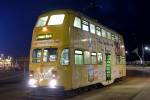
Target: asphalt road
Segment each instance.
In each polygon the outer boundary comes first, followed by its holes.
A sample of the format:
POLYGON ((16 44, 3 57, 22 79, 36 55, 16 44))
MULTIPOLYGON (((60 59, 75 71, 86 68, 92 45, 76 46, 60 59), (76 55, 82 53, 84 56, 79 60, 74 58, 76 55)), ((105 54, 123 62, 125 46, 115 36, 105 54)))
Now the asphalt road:
MULTIPOLYGON (((85 92, 77 96, 72 97, 65 100, 150 100, 150 68, 146 69, 141 68, 135 69, 131 67, 130 67, 128 71, 128 76, 123 80, 115 83, 109 86, 108 86, 94 90, 87 92, 85 92)), ((23 100, 28 90, 26 87, 25 82, 16 82, 18 83, 4 84, 0 84, 0 100, 23 100)))

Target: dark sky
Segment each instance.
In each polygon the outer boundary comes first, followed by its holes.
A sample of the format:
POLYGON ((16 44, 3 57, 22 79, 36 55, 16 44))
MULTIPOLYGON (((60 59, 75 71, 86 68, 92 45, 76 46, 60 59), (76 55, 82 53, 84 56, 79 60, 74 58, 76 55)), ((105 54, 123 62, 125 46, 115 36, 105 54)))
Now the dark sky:
POLYGON ((28 56, 29 52, 32 33, 33 28, 39 15, 47 11, 55 9, 67 8, 74 9, 80 11, 89 16, 96 19, 103 24, 115 30, 120 33, 124 36, 127 50, 131 50, 141 45, 142 42, 146 44, 150 43, 150 34, 149 29, 150 25, 150 9, 148 0, 147 1, 141 0, 1 0, 0 3, 0 53, 2 53, 10 55, 15 57, 20 56, 28 56))

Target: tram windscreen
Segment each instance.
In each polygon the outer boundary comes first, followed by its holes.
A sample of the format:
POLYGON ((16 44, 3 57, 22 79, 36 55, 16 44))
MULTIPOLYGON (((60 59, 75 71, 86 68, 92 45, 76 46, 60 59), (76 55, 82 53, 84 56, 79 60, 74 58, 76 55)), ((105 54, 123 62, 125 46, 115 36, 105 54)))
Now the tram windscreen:
POLYGON ((45 50, 44 48, 43 55, 43 62, 47 62, 56 61, 57 59, 57 48, 46 48, 45 50))

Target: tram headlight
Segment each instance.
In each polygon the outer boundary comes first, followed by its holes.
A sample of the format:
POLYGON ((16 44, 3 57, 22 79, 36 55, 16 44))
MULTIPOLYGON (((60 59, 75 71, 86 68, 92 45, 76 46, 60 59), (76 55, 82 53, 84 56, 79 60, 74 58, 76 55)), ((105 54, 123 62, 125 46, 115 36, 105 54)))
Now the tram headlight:
POLYGON ((36 87, 37 81, 36 79, 32 78, 30 78, 28 82, 28 85, 31 87, 36 87))
POLYGON ((57 85, 57 80, 56 79, 52 79, 49 83, 49 85, 51 88, 55 88, 57 85))

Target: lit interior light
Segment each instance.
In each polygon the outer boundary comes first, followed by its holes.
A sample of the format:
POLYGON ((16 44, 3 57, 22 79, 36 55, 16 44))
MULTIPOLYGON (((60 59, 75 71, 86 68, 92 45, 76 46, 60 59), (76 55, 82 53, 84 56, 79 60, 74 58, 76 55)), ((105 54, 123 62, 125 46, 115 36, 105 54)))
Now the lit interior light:
POLYGON ((42 30, 44 32, 48 31, 47 27, 43 27, 42 30))

